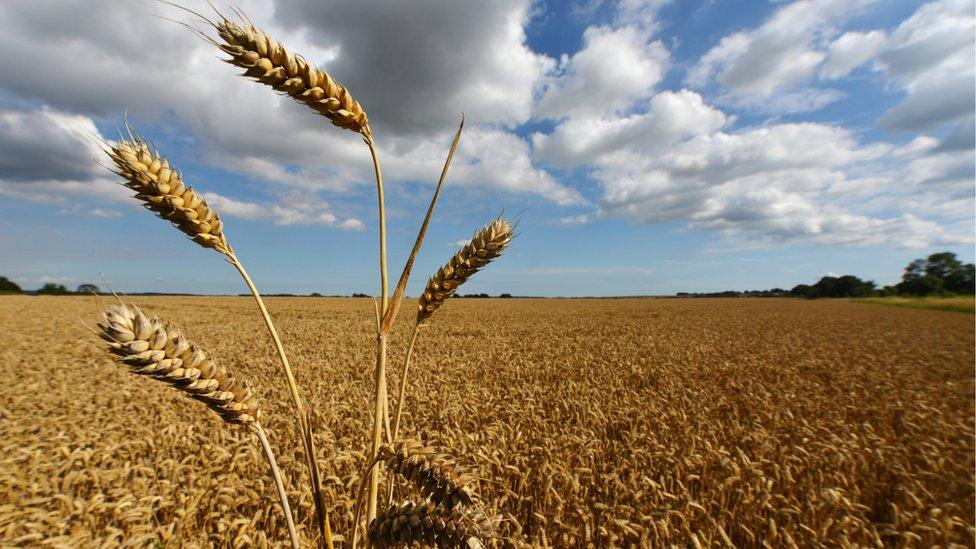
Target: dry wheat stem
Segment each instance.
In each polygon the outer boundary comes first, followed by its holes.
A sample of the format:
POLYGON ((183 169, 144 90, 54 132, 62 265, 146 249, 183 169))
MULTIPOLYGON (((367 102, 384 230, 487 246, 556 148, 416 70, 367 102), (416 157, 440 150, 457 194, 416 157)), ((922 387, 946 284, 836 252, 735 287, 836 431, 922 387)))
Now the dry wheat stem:
MULTIPOLYGON (((382 319, 386 315, 388 304, 388 285, 386 243, 387 238, 384 191, 381 167, 373 138, 369 135, 365 135, 364 140, 369 149, 373 163, 376 178, 379 222, 379 264, 381 283, 381 298, 378 318, 382 319)), ((376 456, 383 437, 383 418, 388 415, 388 410, 386 383, 386 351, 387 339, 378 323, 375 375, 374 420, 371 453, 371 458, 376 456)), ((379 469, 375 468, 371 471, 369 498, 367 514, 367 522, 375 517, 378 501, 379 479, 379 469)))
POLYGON ((401 376, 394 423, 392 439, 397 440, 399 433, 401 418, 405 396, 405 391, 408 378, 408 373, 413 350, 422 324, 416 324, 413 331, 408 347, 401 376))
POLYGON ((221 15, 221 21, 212 24, 222 42, 210 41, 230 56, 227 62, 245 70, 244 75, 286 94, 330 119, 336 126, 369 136, 370 132, 367 115, 361 106, 351 95, 346 88, 325 72, 308 63, 304 58, 289 51, 279 42, 249 22, 240 26, 221 15))
POLYGON ((299 544, 282 478, 272 450, 258 419, 259 406, 246 382, 240 381, 230 370, 217 364, 210 355, 186 339, 175 325, 162 323, 157 317, 150 317, 138 308, 119 302, 105 310, 102 322, 98 324, 100 337, 109 343, 109 350, 114 354, 136 374, 147 375, 170 384, 190 397, 205 403, 226 422, 248 426, 256 433, 276 486, 278 498, 284 514, 292 548, 297 549, 299 544))
MULTIPOLYGON (((386 355, 387 353, 386 338, 385 334, 378 334, 377 339, 376 366, 375 371, 375 394, 374 419, 372 447, 370 455, 371 459, 377 456, 382 439, 383 421, 384 410, 387 399, 385 372, 386 355)), ((379 486, 379 468, 372 468, 370 475, 369 497, 367 511, 367 523, 375 517, 378 502, 379 486)))
POLYGON ((476 232, 469 243, 464 246, 443 266, 429 280, 418 302, 417 324, 421 324, 430 318, 445 300, 453 296, 456 290, 475 273, 496 258, 500 256, 512 239, 512 226, 508 221, 498 218, 476 232))
POLYGON ((259 423, 255 421, 253 428, 258 437, 266 458, 270 467, 281 506, 285 517, 291 543, 293 549, 299 549, 299 538, 294 523, 283 480, 271 447, 269 442, 263 429, 259 423))
POLYGON ((406 288, 415 259, 420 250, 439 195, 460 139, 466 116, 462 113, 458 129, 454 137, 433 195, 411 252, 405 264, 391 300, 390 306, 383 319, 382 328, 383 333, 389 333, 391 329, 402 301, 403 294, 406 288))
POLYGON ((299 429, 302 435, 306 463, 309 469, 317 521, 321 536, 327 547, 332 548, 331 526, 328 515, 325 509, 326 504, 321 490, 320 473, 318 467, 311 426, 298 389, 297 384, 277 331, 260 294, 243 265, 235 255, 231 255, 229 261, 239 272, 251 292, 271 336, 287 379, 289 390, 299 423, 299 429))

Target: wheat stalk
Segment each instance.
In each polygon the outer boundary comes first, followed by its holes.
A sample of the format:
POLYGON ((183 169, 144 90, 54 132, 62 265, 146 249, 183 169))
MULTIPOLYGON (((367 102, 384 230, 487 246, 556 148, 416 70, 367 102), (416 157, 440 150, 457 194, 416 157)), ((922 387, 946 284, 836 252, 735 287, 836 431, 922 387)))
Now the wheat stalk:
POLYGON ((172 168, 167 160, 140 137, 130 135, 130 140, 121 139, 117 144, 107 147, 105 151, 115 164, 117 169, 116 173, 126 181, 124 185, 136 192, 135 198, 142 201, 145 207, 160 217, 167 220, 201 246, 214 249, 227 256, 233 256, 233 251, 227 241, 219 215, 209 207, 205 200, 190 187, 184 185, 180 172, 172 168))
POLYGON ((470 242, 464 246, 443 266, 430 278, 418 302, 418 311, 416 323, 420 325, 430 318, 439 307, 448 299, 453 296, 457 289, 476 272, 501 255, 513 237, 512 225, 506 220, 499 218, 475 232, 470 242))
POLYGON ((168 383, 188 396, 204 403, 228 423, 248 426, 256 433, 272 473, 286 522, 292 547, 298 549, 298 539, 281 475, 266 435, 258 421, 259 405, 246 382, 239 379, 229 369, 216 363, 213 357, 186 339, 176 326, 164 323, 156 317, 150 317, 137 307, 126 305, 120 302, 104 310, 102 322, 98 323, 98 335, 107 342, 109 350, 135 374, 144 375, 168 383))
MULTIPOLYGON (((379 215, 380 267, 382 306, 380 312, 381 319, 387 314, 388 286, 386 259, 386 221, 382 173, 377 152, 366 112, 345 87, 327 73, 310 64, 302 57, 291 52, 279 42, 253 24, 239 9, 235 11, 245 21, 239 25, 217 11, 220 20, 216 22, 181 6, 177 6, 204 19, 217 31, 220 42, 191 27, 203 38, 230 56, 226 62, 246 70, 243 74, 290 96, 328 118, 335 125, 361 134, 370 152, 376 176, 379 215)), ((375 375, 375 416, 373 433, 372 456, 376 452, 382 439, 382 416, 387 403, 385 366, 386 342, 385 334, 378 334, 375 375)), ((322 531, 328 545, 332 547, 328 521, 316 497, 322 531)), ((369 517, 375 516, 378 471, 374 471, 371 492, 369 517)), ((310 435, 306 439, 306 446, 313 451, 310 435)), ((317 471, 313 471, 313 482, 318 483, 317 471)), ((303 432, 310 431, 306 418, 303 432)))
POLYGON ((502 254, 513 237, 513 226, 506 220, 497 218, 484 227, 475 232, 470 242, 459 249, 455 255, 430 278, 418 301, 418 310, 415 327, 408 347, 400 382, 392 439, 396 441, 399 432, 410 363, 415 343, 420 329, 444 303, 448 299, 454 295, 457 289, 475 273, 502 254))
POLYGON ((106 146, 105 152, 116 165, 118 174, 126 181, 125 186, 136 191, 135 197, 161 217, 168 220, 198 243, 221 252, 238 271, 251 292, 268 330, 282 365, 299 424, 299 430, 302 435, 320 532, 327 545, 331 548, 331 531, 320 484, 320 476, 315 458, 316 453, 310 425, 291 367, 277 331, 260 294, 245 268, 227 241, 219 215, 206 204, 205 200, 183 184, 180 174, 154 149, 142 138, 135 135, 129 129, 130 140, 121 139, 117 144, 106 146))
POLYGON ((483 547, 481 539, 492 536, 492 527, 487 519, 478 520, 457 510, 446 512, 426 502, 418 503, 406 502, 402 504, 391 506, 379 513, 369 524, 368 537, 372 546, 380 548, 403 546, 409 547, 418 542, 440 547, 467 547, 473 549, 483 547))

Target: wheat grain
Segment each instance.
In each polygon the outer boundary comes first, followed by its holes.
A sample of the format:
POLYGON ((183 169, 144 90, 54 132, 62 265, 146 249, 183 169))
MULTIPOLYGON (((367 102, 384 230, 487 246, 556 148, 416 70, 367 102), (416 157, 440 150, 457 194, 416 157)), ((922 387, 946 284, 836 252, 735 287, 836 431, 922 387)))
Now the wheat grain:
POLYGON ((250 23, 238 24, 222 16, 220 22, 212 23, 223 43, 212 42, 231 57, 225 61, 245 70, 244 75, 286 94, 330 119, 334 125, 368 136, 370 132, 367 115, 360 104, 351 96, 347 88, 334 79, 327 73, 310 64, 302 57, 291 52, 268 34, 250 23))
POLYGON ((98 324, 100 337, 107 341, 111 352, 120 357, 120 361, 130 366, 133 373, 147 375, 170 384, 193 398, 205 403, 227 422, 237 424, 250 424, 258 420, 259 406, 246 383, 236 378, 231 371, 215 362, 212 357, 197 346, 189 342, 175 326, 162 323, 157 317, 150 317, 136 307, 119 303, 108 308, 104 313, 102 322, 98 324))
POLYGON ((443 266, 429 280, 418 302, 417 325, 429 319, 445 300, 453 296, 456 290, 475 273, 493 260, 500 256, 512 239, 512 226, 508 221, 498 218, 476 232, 469 243, 464 246, 443 266))
POLYGON ((133 137, 129 140, 123 139, 105 151, 117 167, 116 173, 126 180, 125 186, 136 192, 135 198, 143 202, 146 208, 172 223, 179 229, 200 245, 230 256, 234 254, 227 241, 219 215, 207 205, 205 199, 184 184, 180 173, 169 165, 168 161, 140 137, 133 137))

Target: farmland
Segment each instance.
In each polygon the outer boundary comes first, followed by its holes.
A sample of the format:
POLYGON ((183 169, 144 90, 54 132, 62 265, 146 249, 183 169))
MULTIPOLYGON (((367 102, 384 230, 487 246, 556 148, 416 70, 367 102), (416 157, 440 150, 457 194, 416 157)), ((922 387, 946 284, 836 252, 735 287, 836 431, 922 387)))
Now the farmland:
MULTIPOLYGON (((477 474, 486 510, 500 517, 501 545, 606 546, 681 544, 759 546, 866 544, 923 546, 974 543, 974 331, 972 315, 834 301, 760 299, 456 300, 443 308, 437 321, 421 331, 412 363, 404 432, 446 449, 477 474)), ((107 357, 100 341, 84 327, 94 323, 101 307, 90 297, 9 297, 0 298, 0 477, 0 545, 58 544, 68 546, 132 544, 286 546, 285 529, 265 464, 247 433, 224 425, 202 405, 126 371, 107 357)), ((372 421, 373 305, 366 299, 270 298, 269 303, 311 413, 333 528, 347 547, 354 492, 365 464, 372 421)), ((317 537, 304 458, 272 347, 249 298, 134 298, 146 311, 172 321, 251 383, 262 406, 262 422, 277 453, 304 540, 317 537)), ((395 395, 411 320, 407 314, 398 322, 389 353, 391 393, 395 395)))

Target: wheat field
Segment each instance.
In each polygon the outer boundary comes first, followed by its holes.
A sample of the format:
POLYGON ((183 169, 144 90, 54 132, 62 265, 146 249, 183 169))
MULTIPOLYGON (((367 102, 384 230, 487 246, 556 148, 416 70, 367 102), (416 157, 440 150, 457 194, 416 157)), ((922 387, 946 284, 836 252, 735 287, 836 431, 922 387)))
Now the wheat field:
MULTIPOLYGON (((971 315, 873 306, 849 302, 762 299, 458 300, 443 308, 439 321, 419 332, 401 432, 446 448, 475 477, 488 513, 501 519, 496 546, 783 546, 974 546, 974 327, 971 315)), ((287 546, 284 520, 262 457, 245 430, 227 427, 202 404, 130 374, 108 357, 90 330, 103 308, 93 297, 8 297, 0 298, 0 454, 0 546, 287 546)), ((310 414, 337 546, 348 546, 354 493, 367 460, 372 417, 374 309, 367 299, 271 298, 267 302, 286 345, 310 414)), ((134 304, 178 324, 217 359, 251 382, 268 436, 278 456, 303 541, 318 536, 301 442, 273 350, 250 298, 133 298, 134 304)), ((413 315, 402 315, 389 354, 391 394, 395 395, 413 315)))

